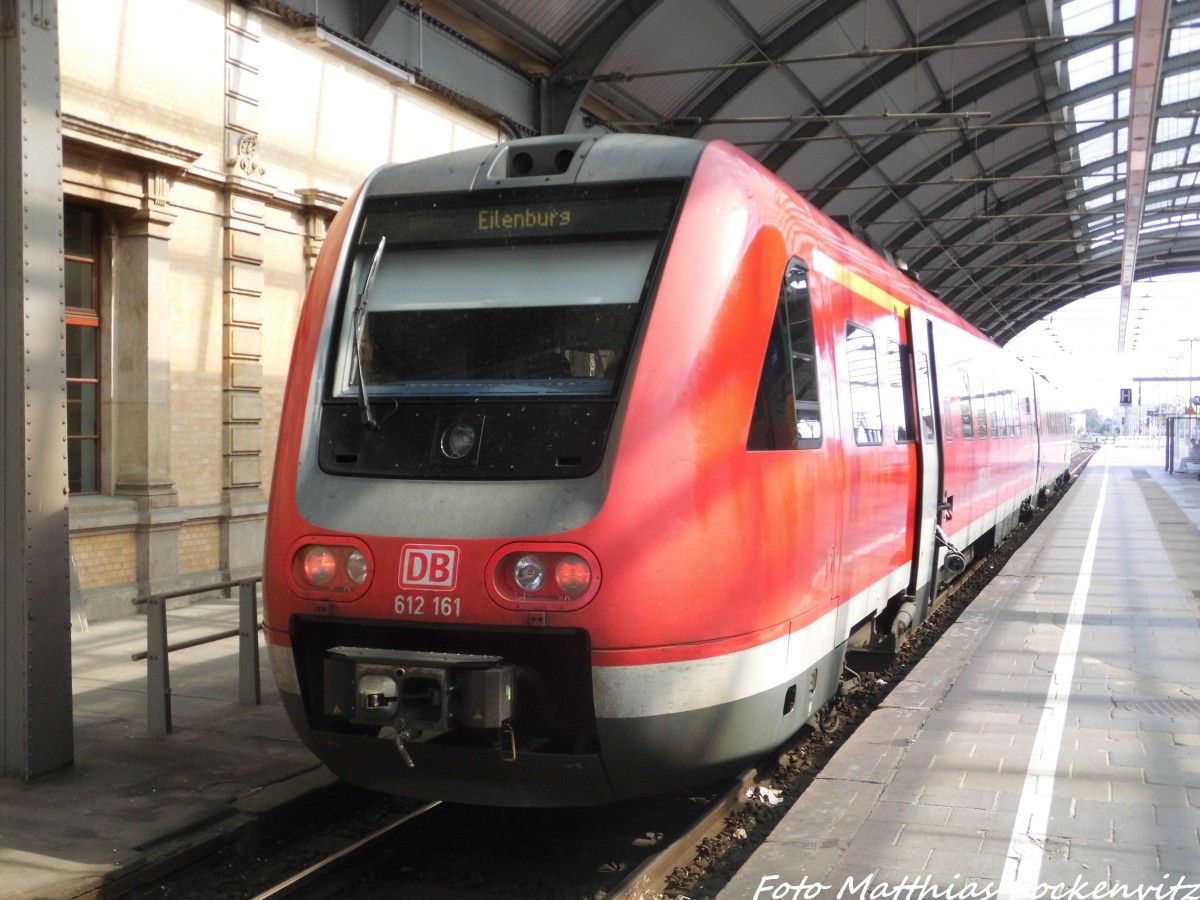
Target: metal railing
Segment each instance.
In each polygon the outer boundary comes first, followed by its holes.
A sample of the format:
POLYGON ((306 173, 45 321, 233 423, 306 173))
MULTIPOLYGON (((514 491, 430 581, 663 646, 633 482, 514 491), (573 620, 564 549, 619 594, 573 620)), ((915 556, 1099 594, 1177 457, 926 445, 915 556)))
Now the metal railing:
POLYGON ((261 575, 248 578, 208 584, 183 590, 154 594, 134 599, 133 605, 146 608, 147 622, 147 650, 130 656, 135 662, 145 658, 147 665, 147 727, 151 733, 166 734, 171 732, 171 695, 169 673, 169 653, 235 636, 239 636, 239 702, 244 705, 257 705, 261 703, 259 668, 257 583, 261 581, 261 575), (238 588, 239 606, 239 627, 174 644, 167 644, 166 604, 169 600, 219 590, 227 590, 238 588))

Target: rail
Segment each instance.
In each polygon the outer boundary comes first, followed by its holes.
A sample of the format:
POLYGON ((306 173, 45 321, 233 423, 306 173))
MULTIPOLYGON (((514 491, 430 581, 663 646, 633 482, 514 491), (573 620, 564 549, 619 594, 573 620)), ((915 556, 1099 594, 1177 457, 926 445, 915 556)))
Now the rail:
POLYGON ((239 636, 239 702, 244 705, 257 705, 261 703, 261 690, 259 667, 257 585, 262 576, 246 578, 203 585, 188 589, 148 595, 134 599, 133 605, 146 608, 147 624, 147 650, 130 656, 134 661, 147 660, 147 727, 151 733, 166 734, 172 731, 169 668, 169 653, 235 636, 239 636), (172 644, 167 643, 166 604, 168 600, 235 587, 239 590, 239 627, 172 644))

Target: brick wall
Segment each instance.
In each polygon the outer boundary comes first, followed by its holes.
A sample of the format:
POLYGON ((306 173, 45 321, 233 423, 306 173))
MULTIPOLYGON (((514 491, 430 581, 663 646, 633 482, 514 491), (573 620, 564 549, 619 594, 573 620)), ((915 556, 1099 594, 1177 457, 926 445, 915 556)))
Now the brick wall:
POLYGON ((220 556, 220 526, 215 523, 203 523, 181 527, 179 537, 179 568, 181 574, 209 572, 218 567, 220 556))
POLYGON ((89 589, 124 584, 132 580, 131 574, 135 571, 137 556, 137 542, 133 532, 103 534, 86 537, 73 537, 71 543, 81 587, 85 591, 89 589))

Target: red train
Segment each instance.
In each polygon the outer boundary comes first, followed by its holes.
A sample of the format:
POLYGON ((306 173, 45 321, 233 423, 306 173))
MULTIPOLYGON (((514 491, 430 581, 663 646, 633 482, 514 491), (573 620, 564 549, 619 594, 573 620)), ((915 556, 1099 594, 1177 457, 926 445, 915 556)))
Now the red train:
POLYGON ((574 135, 516 141, 376 170, 333 222, 303 307, 285 403, 268 519, 264 580, 266 637, 279 687, 292 722, 312 750, 343 780, 392 793, 500 805, 582 805, 665 791, 728 773, 787 738, 835 696, 848 650, 886 650, 924 617, 933 588, 961 570, 964 556, 999 541, 1031 504, 1068 477, 1069 424, 1032 373, 731 146, 655 137, 574 135))

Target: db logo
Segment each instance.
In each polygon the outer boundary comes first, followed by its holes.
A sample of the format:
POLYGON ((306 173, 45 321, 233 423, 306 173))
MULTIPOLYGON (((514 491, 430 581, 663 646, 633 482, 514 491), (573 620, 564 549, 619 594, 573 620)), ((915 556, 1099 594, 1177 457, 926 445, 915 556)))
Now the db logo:
POLYGON ((401 587, 453 589, 456 582, 459 549, 453 546, 417 545, 405 545, 402 550, 402 555, 399 582, 401 587))

